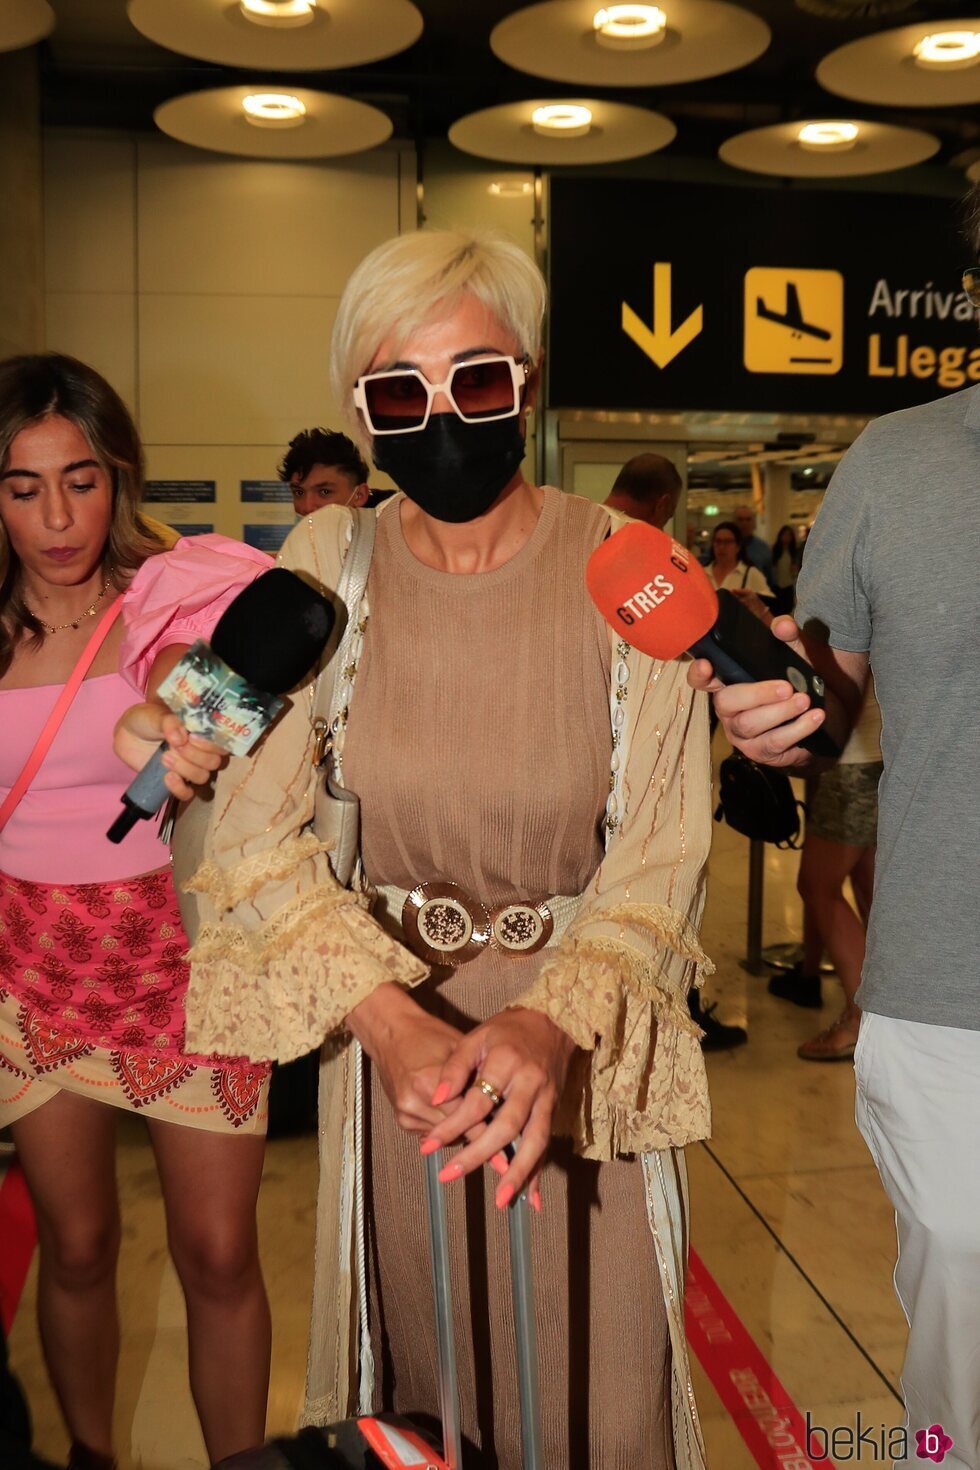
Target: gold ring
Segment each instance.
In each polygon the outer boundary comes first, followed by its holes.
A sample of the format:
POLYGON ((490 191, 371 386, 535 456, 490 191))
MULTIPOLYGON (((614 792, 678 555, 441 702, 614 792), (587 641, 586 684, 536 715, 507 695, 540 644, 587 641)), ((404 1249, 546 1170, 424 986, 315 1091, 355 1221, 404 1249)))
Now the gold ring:
POLYGON ((504 1101, 503 1097, 489 1081, 485 1078, 477 1078, 474 1085, 490 1100, 495 1107, 499 1107, 504 1101))

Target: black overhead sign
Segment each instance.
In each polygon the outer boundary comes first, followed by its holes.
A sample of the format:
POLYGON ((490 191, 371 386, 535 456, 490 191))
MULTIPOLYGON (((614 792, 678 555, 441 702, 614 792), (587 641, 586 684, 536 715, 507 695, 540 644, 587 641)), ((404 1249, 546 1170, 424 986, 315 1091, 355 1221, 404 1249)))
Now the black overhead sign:
POLYGON ((705 187, 648 181, 552 179, 550 203, 551 267, 550 405, 583 409, 878 413, 909 406, 980 381, 980 344, 975 313, 959 284, 968 256, 956 202, 919 196, 705 187))

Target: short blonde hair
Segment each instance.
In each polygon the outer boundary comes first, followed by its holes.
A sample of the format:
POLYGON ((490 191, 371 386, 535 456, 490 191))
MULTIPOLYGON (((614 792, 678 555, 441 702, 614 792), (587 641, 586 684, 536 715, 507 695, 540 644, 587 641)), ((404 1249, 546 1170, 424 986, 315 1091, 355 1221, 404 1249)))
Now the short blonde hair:
POLYGON ((501 234, 448 231, 422 231, 391 238, 369 254, 349 278, 339 305, 332 338, 330 376, 333 398, 361 443, 366 437, 353 405, 353 384, 367 369, 380 343, 391 336, 396 351, 414 332, 432 320, 437 306, 451 310, 465 294, 475 296, 515 336, 521 351, 535 363, 540 356, 546 285, 536 265, 515 242, 501 234))

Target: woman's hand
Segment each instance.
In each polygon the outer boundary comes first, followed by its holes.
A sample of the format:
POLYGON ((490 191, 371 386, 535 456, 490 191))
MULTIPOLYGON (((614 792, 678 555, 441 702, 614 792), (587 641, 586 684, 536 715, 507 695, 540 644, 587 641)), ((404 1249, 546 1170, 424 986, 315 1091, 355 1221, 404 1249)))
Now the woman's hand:
MULTIPOLYGON (((461 1039, 444 1065, 430 1102, 437 1108, 459 1101, 423 1142, 422 1152, 427 1154, 470 1133, 494 1112, 486 1126, 443 1170, 439 1177, 444 1181, 457 1179, 490 1162, 503 1174, 496 1192, 496 1204, 502 1209, 540 1171, 551 1136, 552 1119, 576 1044, 541 1013, 514 1007, 492 1017, 461 1039), (520 1135, 520 1143, 506 1170, 502 1170, 497 1155, 520 1135), (482 1079, 505 1100, 497 1107, 490 1096, 475 1084, 482 1079)), ((535 1190, 531 1199, 540 1207, 535 1190)))
POLYGON ((446 1062, 462 1039, 462 1034, 453 1027, 424 1011, 400 985, 389 983, 378 987, 347 1016, 347 1025, 378 1069, 382 1086, 393 1107, 398 1125, 409 1132, 427 1133, 445 1117, 445 1109, 433 1105, 432 1099, 446 1062))
POLYGON ((130 707, 120 718, 115 727, 113 743, 115 754, 137 772, 146 764, 162 741, 171 747, 162 759, 167 771, 165 781, 167 789, 181 801, 193 797, 195 786, 206 784, 214 772, 226 762, 228 756, 219 746, 201 736, 190 734, 178 718, 161 701, 152 700, 130 707))

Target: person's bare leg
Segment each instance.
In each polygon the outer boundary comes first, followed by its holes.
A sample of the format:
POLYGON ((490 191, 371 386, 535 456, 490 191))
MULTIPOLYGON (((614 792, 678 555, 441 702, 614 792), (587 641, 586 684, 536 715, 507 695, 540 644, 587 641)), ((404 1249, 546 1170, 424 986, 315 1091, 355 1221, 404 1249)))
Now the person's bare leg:
POLYGON ((155 1121, 149 1124, 165 1199, 170 1250, 186 1298, 191 1389, 212 1463, 261 1443, 264 1437, 271 1351, 271 1322, 258 1253, 256 1207, 265 1143, 264 1137, 236 1136, 155 1121))
POLYGON ((824 949, 823 937, 809 904, 803 903, 803 950, 801 971, 803 976, 820 975, 824 949))
POLYGON ((856 1017, 859 1013, 853 1003, 859 984, 865 949, 864 925, 844 896, 843 887, 846 878, 852 873, 865 848, 808 835, 801 860, 799 887, 806 905, 810 908, 845 993, 848 1010, 856 1017))
POLYGON ((851 883, 860 916, 866 930, 873 897, 876 846, 862 848, 862 854, 850 875, 851 883))
POLYGON ((71 1437, 100 1456, 112 1454, 112 1420, 119 1341, 115 1280, 120 1233, 115 1177, 116 1111, 109 1106, 63 1091, 11 1126, 13 1137, 35 1209, 39 1244, 38 1315, 47 1368, 71 1437))

